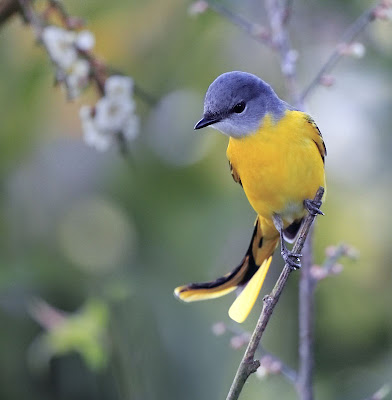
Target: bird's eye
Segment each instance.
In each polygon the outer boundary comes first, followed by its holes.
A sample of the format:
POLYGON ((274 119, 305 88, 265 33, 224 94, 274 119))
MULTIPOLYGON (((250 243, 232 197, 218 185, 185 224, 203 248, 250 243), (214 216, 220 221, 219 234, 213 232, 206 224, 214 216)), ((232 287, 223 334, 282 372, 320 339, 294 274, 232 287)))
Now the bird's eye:
POLYGON ((233 112, 238 113, 242 113, 244 111, 246 104, 245 106, 245 102, 241 101, 243 102, 241 102, 237 104, 233 107, 233 112))

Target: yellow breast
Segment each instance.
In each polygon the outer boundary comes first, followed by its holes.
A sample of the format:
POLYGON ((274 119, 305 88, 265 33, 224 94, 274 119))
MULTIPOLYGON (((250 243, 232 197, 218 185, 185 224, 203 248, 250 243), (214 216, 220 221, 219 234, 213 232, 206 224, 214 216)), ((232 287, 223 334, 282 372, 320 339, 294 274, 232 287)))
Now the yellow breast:
POLYGON ((277 123, 268 115, 264 118, 260 127, 254 134, 238 138, 231 137, 228 146, 227 155, 234 169, 240 177, 245 193, 250 203, 257 213, 266 218, 271 218, 273 213, 279 213, 288 224, 295 219, 301 218, 305 213, 302 200, 313 198, 319 186, 325 186, 324 165, 315 137, 318 133, 306 118, 307 114, 297 111, 288 111, 277 123))

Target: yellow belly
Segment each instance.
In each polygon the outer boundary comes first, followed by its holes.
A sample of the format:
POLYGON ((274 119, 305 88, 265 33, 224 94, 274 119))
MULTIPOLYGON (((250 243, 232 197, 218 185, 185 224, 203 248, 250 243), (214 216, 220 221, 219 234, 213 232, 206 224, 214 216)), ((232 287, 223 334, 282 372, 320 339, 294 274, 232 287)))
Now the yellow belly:
POLYGON ((255 134, 239 138, 230 138, 227 155, 233 167, 239 175, 246 195, 251 205, 258 214, 269 220, 274 212, 281 215, 286 225, 306 214, 303 205, 304 200, 313 198, 319 186, 325 186, 324 165, 316 143, 312 139, 313 129, 303 116, 303 112, 289 111, 278 123, 274 123, 269 116, 265 117, 261 126, 255 134))

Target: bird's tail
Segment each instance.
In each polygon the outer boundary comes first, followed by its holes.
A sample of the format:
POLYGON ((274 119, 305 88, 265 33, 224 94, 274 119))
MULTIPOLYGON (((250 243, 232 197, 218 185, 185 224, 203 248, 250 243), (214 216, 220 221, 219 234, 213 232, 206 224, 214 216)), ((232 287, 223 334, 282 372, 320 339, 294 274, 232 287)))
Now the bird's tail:
POLYGON ((243 289, 232 305, 229 311, 230 317, 237 322, 241 323, 246 319, 254 304, 257 298, 272 260, 272 255, 279 242, 279 236, 276 230, 266 227, 269 232, 266 235, 261 226, 262 219, 259 217, 256 222, 251 241, 245 256, 239 265, 231 272, 213 281, 201 283, 194 283, 175 288, 174 294, 180 299, 186 302, 205 300, 219 297, 231 292, 238 288, 243 289))

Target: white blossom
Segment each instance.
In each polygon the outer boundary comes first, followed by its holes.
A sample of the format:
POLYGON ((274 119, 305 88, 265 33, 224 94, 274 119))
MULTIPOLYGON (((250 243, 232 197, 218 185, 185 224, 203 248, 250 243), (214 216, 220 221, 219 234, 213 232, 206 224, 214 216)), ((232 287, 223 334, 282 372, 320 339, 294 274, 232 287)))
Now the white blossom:
POLYGON ((76 35, 75 41, 75 45, 79 50, 84 51, 88 51, 92 50, 95 44, 95 38, 93 34, 89 31, 88 30, 84 30, 80 32, 76 35))
POLYGON ((90 50, 94 45, 95 40, 93 34, 86 30, 77 34, 63 28, 51 25, 44 28, 42 34, 42 40, 52 60, 57 65, 57 75, 61 81, 65 82, 69 98, 72 99, 78 96, 82 90, 86 87, 89 81, 90 67, 89 62, 78 54, 78 49, 83 50, 90 50))
POLYGON ((358 42, 355 42, 351 43, 344 43, 339 46, 339 49, 340 53, 344 55, 349 56, 356 58, 361 58, 365 55, 366 49, 364 45, 362 43, 358 42))
POLYGON ((111 98, 123 98, 121 99, 131 98, 133 94, 134 83, 132 78, 125 76, 117 75, 113 75, 108 78, 105 83, 105 96, 111 98))
POLYGON ((351 55, 356 58, 361 58, 365 55, 366 51, 366 49, 364 45, 362 43, 358 42, 353 42, 350 47, 351 55))
POLYGON ((90 107, 86 106, 82 107, 80 111, 80 115, 86 143, 94 147, 98 150, 103 151, 107 149, 115 139, 116 135, 122 133, 125 139, 130 140, 134 139, 137 135, 139 130, 139 119, 135 112, 135 103, 132 96, 133 92, 133 79, 123 76, 110 76, 105 83, 105 94, 96 104, 94 110, 90 107))
POLYGON ((70 67, 66 72, 66 77, 65 79, 69 98, 72 99, 76 97, 80 94, 81 90, 87 86, 89 80, 90 66, 89 62, 84 59, 77 59, 70 67))
POLYGON ((98 129, 116 132, 121 131, 126 123, 129 117, 133 113, 134 107, 134 103, 129 100, 125 100, 107 97, 105 96, 98 101, 96 105, 95 121, 98 129))
POLYGON ((54 26, 48 26, 43 29, 42 36, 42 40, 50 56, 54 63, 59 67, 63 69, 67 69, 75 62, 78 57, 77 51, 74 44, 76 38, 76 34, 62 28, 54 26))
POLYGON ((84 139, 87 144, 92 147, 99 151, 103 151, 107 150, 110 146, 112 141, 112 137, 110 133, 105 131, 100 131, 96 126, 92 113, 92 108, 89 106, 82 106, 80 110, 80 116, 82 124, 82 128, 84 133, 84 139))

